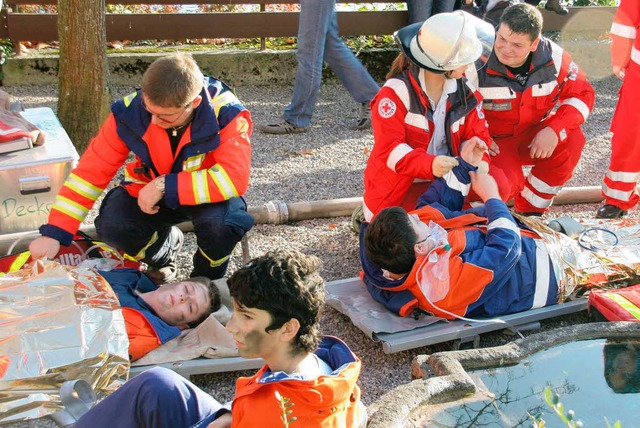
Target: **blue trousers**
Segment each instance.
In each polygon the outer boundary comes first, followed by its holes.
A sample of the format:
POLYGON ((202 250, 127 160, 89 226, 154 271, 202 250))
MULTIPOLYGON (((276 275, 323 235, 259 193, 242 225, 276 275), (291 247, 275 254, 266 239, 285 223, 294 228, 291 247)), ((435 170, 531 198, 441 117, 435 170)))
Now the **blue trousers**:
POLYGON ((81 417, 73 427, 78 428, 176 428, 205 427, 223 412, 217 413, 223 406, 212 397, 173 371, 163 368, 153 368, 144 372, 127 382, 119 389, 100 402, 81 417))
POLYGON ((451 12, 454 10, 455 0, 407 0, 406 2, 409 16, 408 19, 410 24, 424 21, 435 14, 445 12, 451 12))
POLYGON ((335 0, 301 0, 301 11, 299 17, 297 52, 298 65, 291 103, 284 110, 283 118, 294 125, 300 127, 307 127, 310 123, 314 108, 319 95, 321 83, 323 62, 327 63, 345 87, 355 101, 359 103, 369 103, 379 90, 379 86, 349 48, 345 44, 339 35, 335 4, 335 0))
POLYGON ((204 276, 214 279, 223 277, 228 264, 228 258, 235 246, 253 225, 253 217, 246 212, 247 207, 243 198, 234 198, 223 202, 190 206, 182 206, 174 210, 167 207, 160 201, 160 211, 152 215, 142 212, 138 206, 137 199, 128 194, 124 188, 119 186, 111 190, 106 196, 101 205, 99 214, 95 221, 96 229, 99 239, 133 256, 137 254, 148 245, 154 234, 157 233, 157 240, 145 250, 145 257, 141 260, 157 268, 162 267, 169 263, 171 255, 171 245, 167 244, 170 234, 171 227, 185 221, 192 221, 197 241, 198 249, 193 257, 194 268, 191 276, 204 276))

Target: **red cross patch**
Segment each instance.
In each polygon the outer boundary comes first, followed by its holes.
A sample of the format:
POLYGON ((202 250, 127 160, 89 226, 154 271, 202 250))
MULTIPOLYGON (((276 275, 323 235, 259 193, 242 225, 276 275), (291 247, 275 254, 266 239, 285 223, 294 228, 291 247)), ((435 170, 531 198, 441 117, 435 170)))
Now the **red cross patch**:
POLYGON ((384 118, 388 118, 394 115, 396 111, 396 105, 392 100, 388 98, 383 98, 380 102, 378 106, 378 112, 380 116, 384 118))

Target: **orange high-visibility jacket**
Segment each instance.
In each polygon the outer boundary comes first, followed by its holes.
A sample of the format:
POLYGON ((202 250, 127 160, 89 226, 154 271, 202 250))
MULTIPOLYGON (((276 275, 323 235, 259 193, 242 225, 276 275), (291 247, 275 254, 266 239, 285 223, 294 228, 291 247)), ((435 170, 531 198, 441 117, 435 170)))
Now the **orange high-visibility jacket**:
POLYGON ((113 104, 111 113, 60 190, 49 215, 48 224, 39 228, 42 235, 56 239, 64 245, 69 245, 73 236, 99 196, 132 152, 136 157, 126 165, 125 176, 121 184, 135 198, 141 189, 158 176, 165 175, 165 202, 171 209, 183 205, 196 205, 223 201, 244 195, 248 187, 251 155, 250 137, 252 126, 250 115, 227 86, 212 78, 205 78, 201 103, 194 111, 192 120, 187 126, 174 153, 166 130, 152 123, 150 114, 142 104, 141 91, 136 92, 113 104))

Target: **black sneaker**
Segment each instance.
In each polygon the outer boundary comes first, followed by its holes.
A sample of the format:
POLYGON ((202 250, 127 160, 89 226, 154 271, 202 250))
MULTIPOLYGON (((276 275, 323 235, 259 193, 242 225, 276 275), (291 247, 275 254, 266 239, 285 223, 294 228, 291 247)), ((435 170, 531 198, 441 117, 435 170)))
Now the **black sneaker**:
POLYGON ((371 128, 371 111, 369 103, 361 103, 360 107, 359 118, 355 128, 358 130, 363 130, 371 128))
POLYGON ((605 204, 597 210, 595 217, 598 219, 616 219, 625 216, 628 212, 623 210, 617 206, 609 204, 605 204))
POLYGON ((177 256, 183 244, 184 238, 182 231, 177 226, 173 226, 170 231, 168 243, 171 247, 170 251, 169 262, 163 266, 159 267, 149 266, 145 273, 155 284, 160 285, 171 282, 176 280, 178 268, 177 267, 177 256))
POLYGON ((261 132, 271 134, 287 134, 302 133, 307 131, 307 128, 303 127, 299 127, 294 125, 282 118, 277 120, 272 123, 261 125, 259 128, 261 132))

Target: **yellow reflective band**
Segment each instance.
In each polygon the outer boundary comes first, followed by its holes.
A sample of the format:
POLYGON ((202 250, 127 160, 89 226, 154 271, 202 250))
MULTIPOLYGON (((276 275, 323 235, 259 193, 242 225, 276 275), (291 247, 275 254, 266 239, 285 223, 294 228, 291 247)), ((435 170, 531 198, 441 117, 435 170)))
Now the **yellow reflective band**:
POLYGON ((208 260, 210 264, 210 267, 216 267, 220 266, 227 261, 230 257, 230 255, 228 255, 222 258, 217 260, 212 260, 209 256, 208 257, 200 247, 199 250, 200 254, 208 260))
POLYGON ((224 169, 220 164, 217 164, 208 170, 209 174, 217 186, 224 199, 227 200, 233 197, 239 197, 238 193, 232 181, 229 177, 224 169))
POLYGON ((62 196, 58 195, 54 204, 51 209, 59 211, 81 222, 82 222, 88 213, 89 209, 85 207, 80 204, 62 196))
POLYGON ((183 163, 183 171, 194 171, 199 169, 203 162, 205 157, 205 154, 200 154, 202 155, 199 155, 187 158, 183 163))
POLYGON ((194 199, 196 204, 200 204, 207 203, 211 202, 211 200, 207 178, 207 170, 202 170, 191 173, 192 181, 192 186, 194 194, 194 199))
POLYGON ((96 200, 100 195, 103 191, 98 187, 93 185, 87 181, 76 175, 71 173, 64 184, 64 186, 72 190, 76 193, 85 197, 92 200, 96 200))
POLYGON ((9 272, 14 272, 21 269, 27 261, 31 255, 30 251, 21 252, 11 265, 9 269, 9 272))
POLYGON ((237 98, 231 91, 226 91, 212 99, 212 105, 214 108, 215 115, 217 116, 219 115, 219 111, 224 105, 235 103, 240 104, 237 98))
POLYGON ((632 315, 635 319, 640 320, 640 310, 637 306, 627 299, 621 295, 616 293, 604 293, 605 297, 609 298, 619 305, 621 307, 632 315))
POLYGON ((137 91, 133 93, 128 95, 123 98, 123 101, 126 107, 128 107, 133 100, 137 95, 137 91))
POLYGON ((149 241, 137 254, 133 256, 133 260, 139 261, 145 258, 146 254, 146 250, 158 240, 158 233, 154 232, 149 241))
POLYGON ((149 182, 141 180, 138 178, 133 176, 129 173, 128 169, 125 168, 124 174, 125 176, 125 181, 129 182, 130 183, 142 184, 146 184, 149 182))

